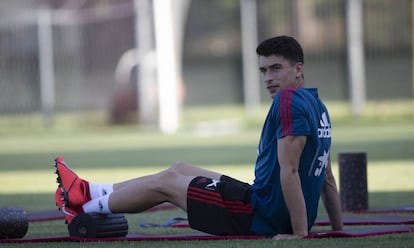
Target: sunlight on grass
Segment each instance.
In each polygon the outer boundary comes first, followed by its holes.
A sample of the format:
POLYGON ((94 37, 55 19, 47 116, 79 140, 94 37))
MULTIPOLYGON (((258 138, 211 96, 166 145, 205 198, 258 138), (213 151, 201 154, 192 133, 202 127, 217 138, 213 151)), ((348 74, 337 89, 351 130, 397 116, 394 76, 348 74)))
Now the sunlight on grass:
MULTIPOLYGON (((380 162, 368 162, 367 169, 367 175, 368 191, 373 192, 379 192, 402 191, 414 191, 414 181, 410 175, 414 175, 414 170, 413 161, 384 161, 380 162)), ((333 171, 336 178, 339 187, 339 169, 337 164, 333 164, 333 171)))
POLYGON ((0 154, 27 154, 45 153, 53 151, 76 152, 119 150, 132 149, 142 149, 170 147, 197 146, 209 146, 243 144, 254 144, 258 141, 259 131, 255 130, 245 130, 242 135, 236 134, 217 136, 213 139, 207 138, 200 138, 191 133, 181 133, 176 135, 166 136, 159 133, 149 132, 124 131, 120 133, 112 131, 102 132, 75 133, 54 135, 43 134, 21 135, 8 136, 2 137, 2 141, 0 145, 0 154))
MULTIPOLYGON (((368 167, 368 191, 373 192, 404 191, 414 191, 414 182, 411 175, 414 175, 414 167, 411 162, 393 161, 380 162, 370 163, 368 167)), ((55 180, 57 176, 50 170, 36 170, 29 173, 25 171, 3 171, 0 176, 1 187, 0 188, 0 194, 39 193, 53 193, 56 188, 55 180)), ((81 169, 77 170, 79 175, 91 181, 104 183, 117 182, 137 177, 155 173, 167 167, 156 166, 149 168, 122 168, 95 170, 81 169)), ((205 168, 227 174, 246 182, 252 183, 253 179, 253 167, 250 165, 242 165, 238 166, 230 165, 223 165, 219 166, 206 166, 205 168)), ((337 164, 333 164, 333 171, 339 181, 337 164)))

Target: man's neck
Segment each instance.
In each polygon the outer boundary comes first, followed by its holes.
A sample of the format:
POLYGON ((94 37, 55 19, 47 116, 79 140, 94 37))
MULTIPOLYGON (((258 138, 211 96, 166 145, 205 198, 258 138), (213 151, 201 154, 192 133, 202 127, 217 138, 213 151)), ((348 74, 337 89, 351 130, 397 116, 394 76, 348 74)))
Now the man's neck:
POLYGON ((298 77, 296 80, 295 85, 293 85, 297 88, 304 87, 305 83, 303 78, 302 77, 298 77))

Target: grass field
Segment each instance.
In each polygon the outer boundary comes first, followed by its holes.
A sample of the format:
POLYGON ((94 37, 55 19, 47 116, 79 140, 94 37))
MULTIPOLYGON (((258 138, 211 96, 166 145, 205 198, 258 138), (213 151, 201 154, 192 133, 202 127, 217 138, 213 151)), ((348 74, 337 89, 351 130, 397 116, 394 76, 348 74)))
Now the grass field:
MULTIPOLYGON (((82 176, 93 181, 102 182, 114 182, 159 171, 178 161, 185 161, 234 176, 248 182, 252 182, 256 148, 267 106, 255 116, 245 117, 242 108, 237 106, 216 108, 201 108, 189 109, 184 112, 182 129, 176 135, 164 136, 154 130, 135 126, 110 127, 103 123, 104 115, 96 114, 85 116, 64 115, 57 117, 54 128, 44 129, 39 118, 35 116, 0 117, 0 206, 18 206, 28 211, 55 209, 53 194, 56 187, 54 170, 52 166, 53 159, 58 155, 63 155, 67 162, 82 176)), ((363 115, 357 118, 350 116, 346 105, 339 103, 329 103, 334 128, 333 133, 332 159, 335 173, 338 174, 337 154, 341 152, 368 152, 368 178, 369 204, 371 208, 376 208, 414 205, 414 110, 412 102, 394 102, 392 103, 373 103, 369 105, 363 115)), ((221 241, 173 242, 126 242, 104 243, 55 243, 31 244, 30 247, 127 247, 131 246, 150 247, 212 247, 328 247, 332 246, 343 247, 411 247, 414 242, 414 234, 401 234, 353 239, 348 238, 338 239, 279 241, 266 240, 256 241, 241 240, 221 241)), ((143 229, 138 227, 139 222, 148 221, 161 223, 174 216, 186 216, 180 209, 141 214, 127 215, 130 232, 160 233, 183 232, 192 232, 188 229, 143 229)), ((63 221, 31 223, 27 237, 65 235, 67 231, 63 221)), ((2 244, 2 247, 15 247, 19 244, 2 244)), ((320 215, 325 216, 324 208, 320 208, 320 215)))

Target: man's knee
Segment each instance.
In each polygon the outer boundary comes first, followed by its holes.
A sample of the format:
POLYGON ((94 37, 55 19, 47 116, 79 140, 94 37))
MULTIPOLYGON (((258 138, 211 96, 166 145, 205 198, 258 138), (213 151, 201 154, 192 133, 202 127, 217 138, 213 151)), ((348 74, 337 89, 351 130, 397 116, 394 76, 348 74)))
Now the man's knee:
POLYGON ((186 174, 183 172, 188 171, 189 167, 191 167, 192 166, 188 163, 184 162, 179 162, 171 166, 168 170, 175 173, 180 174, 186 174))
POLYGON ((186 163, 178 163, 173 165, 169 168, 159 173, 157 179, 156 178, 157 184, 161 187, 168 187, 166 188, 173 186, 170 184, 174 184, 178 181, 184 176, 186 176, 181 172, 185 171, 186 167, 186 163))
POLYGON ((186 176, 178 172, 176 167, 182 167, 177 164, 164 171, 158 174, 156 181, 154 181, 154 185, 153 190, 157 191, 159 194, 163 194, 166 200, 181 207, 181 208, 185 209, 186 195, 187 189, 190 182, 193 178, 190 176, 186 176))

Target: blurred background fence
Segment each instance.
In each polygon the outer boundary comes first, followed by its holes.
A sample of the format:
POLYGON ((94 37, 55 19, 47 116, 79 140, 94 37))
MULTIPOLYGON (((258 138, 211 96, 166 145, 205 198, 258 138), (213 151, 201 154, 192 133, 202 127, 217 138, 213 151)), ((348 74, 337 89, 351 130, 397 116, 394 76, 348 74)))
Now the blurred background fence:
MULTIPOLYGON (((41 114, 48 99, 47 90, 42 89, 42 81, 53 81, 50 113, 98 111, 112 116, 112 121, 122 119, 122 111, 135 111, 139 102, 136 98, 138 90, 135 83, 139 79, 134 72, 143 68, 138 66, 128 73, 128 81, 121 86, 116 83, 116 72, 123 57, 137 45, 137 30, 138 20, 153 23, 153 13, 148 11, 144 18, 138 19, 138 12, 144 3, 150 3, 145 8, 152 10, 152 1, 144 0, 5 0, 0 2, 0 116, 11 118, 16 115, 41 114), (52 56, 52 64, 44 64, 42 56, 52 56), (50 72, 42 75, 42 70, 50 72)), ((243 85, 240 0, 187 0, 185 4, 182 41, 178 48, 180 64, 182 103, 184 107, 243 103, 243 85)), ((346 0, 258 0, 256 10, 259 41, 272 36, 284 34, 295 36, 301 42, 305 51, 306 79, 307 87, 319 87, 322 98, 335 101, 347 101, 349 97, 349 82, 347 64, 346 0)), ((366 95, 368 100, 413 99, 412 58, 413 31, 412 22, 412 0, 362 0, 363 12, 363 42, 364 46, 366 95)), ((155 47, 154 30, 147 32, 150 50, 155 47)), ((157 94, 151 91, 146 93, 148 101, 153 101, 157 94)), ((265 93, 261 90, 262 102, 270 101, 265 93)))

